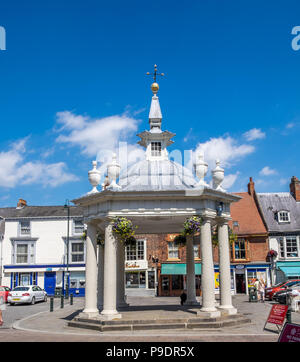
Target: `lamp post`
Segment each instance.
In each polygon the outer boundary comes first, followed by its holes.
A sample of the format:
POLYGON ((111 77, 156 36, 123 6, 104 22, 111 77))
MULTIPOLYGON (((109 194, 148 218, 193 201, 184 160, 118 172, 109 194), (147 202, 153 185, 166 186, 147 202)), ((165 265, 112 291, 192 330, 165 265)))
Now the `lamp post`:
POLYGON ((158 265, 159 259, 154 257, 152 257, 152 262, 155 263, 156 266, 155 269, 155 296, 158 296, 159 295, 158 290, 159 289, 158 284, 159 284, 158 281, 158 265))
POLYGON ((70 206, 68 198, 65 203, 64 208, 67 209, 67 251, 66 276, 66 281, 65 285, 66 285, 65 295, 65 299, 68 299, 69 295, 69 228, 70 210, 70 206))

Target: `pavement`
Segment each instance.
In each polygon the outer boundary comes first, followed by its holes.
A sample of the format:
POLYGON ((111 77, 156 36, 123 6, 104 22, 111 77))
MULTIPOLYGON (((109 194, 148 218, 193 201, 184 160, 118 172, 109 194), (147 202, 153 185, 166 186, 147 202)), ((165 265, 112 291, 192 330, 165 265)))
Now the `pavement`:
MULTIPOLYGON (((0 341, 60 341, 109 342, 191 342, 246 342, 276 342, 279 336, 277 327, 273 324, 268 324, 264 327, 272 306, 274 302, 250 302, 247 295, 234 295, 233 304, 239 312, 251 320, 251 323, 237 326, 223 328, 199 330, 159 330, 103 332, 71 327, 66 324, 84 309, 84 298, 74 298, 74 304, 65 303, 64 308, 60 308, 59 299, 55 299, 54 311, 40 312, 15 322, 11 329, 0 328, 0 341)), ((127 301, 131 307, 121 311, 123 318, 145 319, 160 316, 175 318, 187 312, 182 310, 178 298, 170 297, 128 297, 127 301)), ((292 322, 300 325, 300 312, 292 312, 292 322)))

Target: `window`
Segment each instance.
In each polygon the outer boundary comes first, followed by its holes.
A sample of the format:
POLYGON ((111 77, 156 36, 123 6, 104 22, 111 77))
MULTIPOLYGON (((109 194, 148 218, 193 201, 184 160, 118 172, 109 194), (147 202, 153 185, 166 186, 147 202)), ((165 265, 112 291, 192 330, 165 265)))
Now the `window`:
POLYGON ((72 242, 71 247, 71 262, 83 262, 84 260, 84 243, 82 242, 72 242))
POLYGON ((127 261, 134 260, 144 260, 145 258, 145 241, 143 240, 138 240, 135 245, 130 245, 126 246, 126 259, 127 261))
POLYGON ((299 256, 299 236, 283 236, 285 237, 280 237, 279 241, 280 249, 280 257, 283 258, 298 258, 299 256))
POLYGON ((84 225, 82 220, 74 220, 74 233, 77 234, 82 234, 84 231, 84 225))
POLYGON ((129 288, 145 288, 146 286, 145 270, 140 272, 126 272, 126 287, 129 288))
POLYGON ((290 216, 288 211, 279 211, 278 214, 278 222, 281 222, 286 223, 290 222, 290 216))
POLYGON ((30 221, 20 221, 20 235, 30 235, 30 221))
POLYGON ((16 262, 17 264, 22 263, 28 263, 28 244, 17 244, 16 249, 16 262))
POLYGON ((232 245, 231 248, 231 252, 232 258, 233 260, 237 260, 246 259, 246 240, 242 238, 238 238, 232 245))
POLYGON ((161 156, 161 142, 151 142, 151 155, 155 157, 161 156))
POLYGON ((179 259, 179 249, 177 245, 173 242, 169 242, 168 245, 168 259, 179 259))

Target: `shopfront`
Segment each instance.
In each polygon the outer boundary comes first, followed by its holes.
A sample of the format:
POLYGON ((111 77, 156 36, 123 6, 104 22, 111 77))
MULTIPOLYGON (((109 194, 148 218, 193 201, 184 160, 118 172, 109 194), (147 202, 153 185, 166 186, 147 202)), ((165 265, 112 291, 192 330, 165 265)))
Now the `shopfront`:
POLYGON ((300 279, 300 261, 278 261, 276 264, 277 269, 278 269, 284 273, 286 281, 288 279, 300 279))

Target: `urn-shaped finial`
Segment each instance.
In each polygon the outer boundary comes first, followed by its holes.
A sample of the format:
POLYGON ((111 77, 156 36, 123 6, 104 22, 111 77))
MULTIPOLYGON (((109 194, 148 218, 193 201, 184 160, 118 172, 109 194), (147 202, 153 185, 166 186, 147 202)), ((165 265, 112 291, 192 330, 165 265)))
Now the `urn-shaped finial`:
POLYGON ((97 163, 97 161, 92 161, 93 167, 93 169, 88 172, 88 177, 89 181, 93 187, 93 189, 88 193, 94 193, 99 192, 97 189, 98 184, 99 185, 101 177, 100 171, 96 169, 97 163))
POLYGON ((199 152, 197 156, 198 156, 195 164, 194 165, 196 176, 198 177, 199 181, 196 186, 208 186, 208 184, 204 181, 204 177, 206 176, 208 168, 208 164, 204 161, 204 156, 203 152, 199 152))
POLYGON ((225 192, 223 191, 225 191, 221 186, 222 183, 224 179, 224 168, 223 170, 220 166, 220 160, 216 160, 216 167, 213 171, 212 169, 212 174, 213 188, 216 190, 225 192))
POLYGON ((107 172, 110 183, 110 185, 106 188, 109 189, 120 189, 121 187, 117 184, 116 180, 117 180, 120 174, 120 166, 117 162, 117 157, 115 153, 113 153, 112 160, 112 161, 107 167, 107 172))

